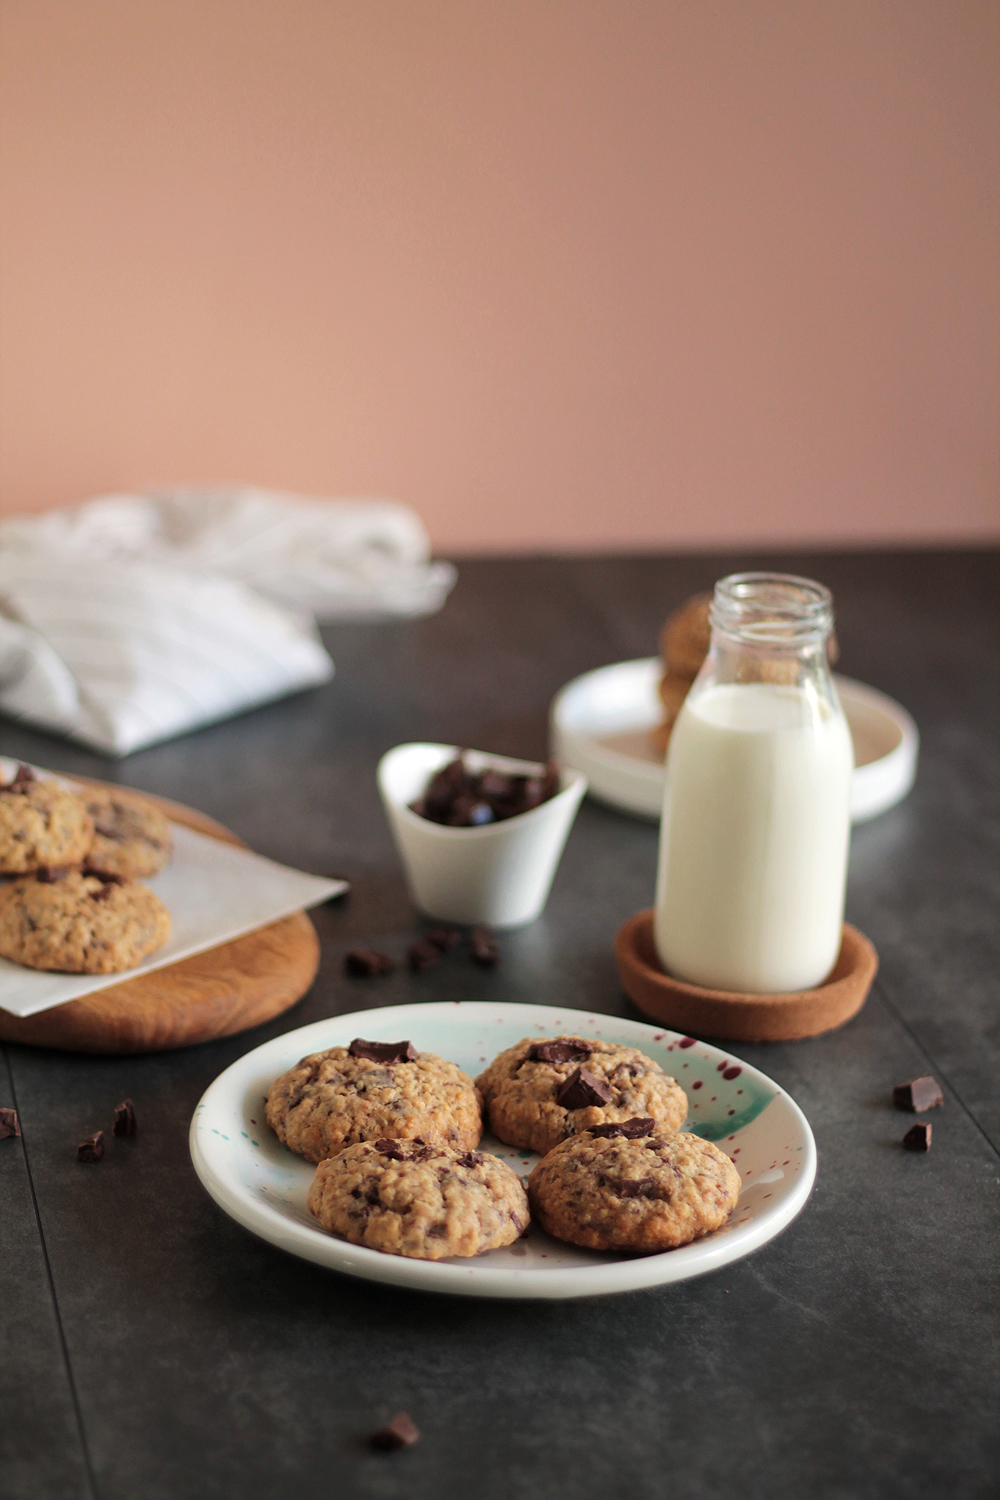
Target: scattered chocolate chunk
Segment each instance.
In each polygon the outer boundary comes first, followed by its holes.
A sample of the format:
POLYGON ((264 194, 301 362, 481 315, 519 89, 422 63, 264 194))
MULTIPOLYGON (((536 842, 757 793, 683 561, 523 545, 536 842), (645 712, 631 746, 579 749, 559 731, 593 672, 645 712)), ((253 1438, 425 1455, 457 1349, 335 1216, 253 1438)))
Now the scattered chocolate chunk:
POLYGON ((354 977, 371 977, 391 972, 394 967, 393 961, 387 956, 371 950, 353 949, 346 954, 344 960, 344 969, 347 974, 354 977))
POLYGON ((401 1410, 387 1425, 373 1433, 369 1441, 371 1446, 383 1450, 397 1450, 411 1446, 419 1440, 419 1431, 407 1412, 401 1410))
POLYGON ((539 773, 528 775, 507 773, 496 767, 488 767, 480 773, 472 772, 465 763, 463 754, 433 775, 422 795, 409 805, 418 815, 446 826, 459 827, 483 826, 527 812, 554 796, 559 790, 559 769, 551 762, 539 773))
POLYGON ((35 878, 40 883, 55 883, 64 877, 68 872, 69 866, 43 866, 36 867, 35 878))
POLYGON ((407 957, 410 969, 415 972, 424 972, 434 967, 440 962, 442 951, 438 946, 425 938, 415 940, 409 945, 407 957))
POLYGON ((896 1107, 916 1112, 922 1112, 933 1107, 943 1105, 944 1101, 943 1093, 933 1077, 926 1076, 895 1086, 893 1090, 893 1101, 896 1107))
POLYGON ((77 1148, 77 1161, 83 1163, 95 1163, 101 1160, 104 1154, 104 1131, 97 1131, 83 1140, 77 1148))
POLYGON ((467 1151, 458 1158, 458 1163, 468 1168, 478 1167, 484 1163, 485 1157, 483 1153, 476 1151, 467 1151))
POLYGON ((579 1066, 566 1080, 556 1093, 555 1102, 562 1107, 572 1110, 609 1103, 613 1096, 613 1091, 607 1083, 579 1066))
POLYGON ((526 1059, 551 1063, 561 1063, 580 1060, 589 1056, 594 1049, 588 1041, 565 1039, 554 1040, 531 1044, 526 1059))
POLYGON ((0 791, 13 794, 25 794, 28 787, 37 779, 30 767, 22 763, 18 767, 17 771, 11 781, 0 787, 0 791))
POLYGON ((457 945, 460 935, 457 929, 437 927, 426 930, 424 934, 424 940, 434 946, 442 953, 448 952, 457 945))
POLYGON ((921 1122, 913 1125, 902 1139, 902 1145, 908 1150, 918 1152, 928 1152, 931 1146, 932 1132, 932 1127, 930 1123, 921 1122))
POLYGON ((113 1133, 117 1137, 133 1137, 137 1135, 137 1122, 135 1109, 132 1100, 128 1098, 115 1107, 113 1133))
POLYGON ((397 1042, 378 1042, 355 1038, 350 1044, 348 1050, 350 1056, 386 1064, 417 1061, 420 1055, 409 1040, 397 1042))
POLYGON ((392 1138, 382 1138, 375 1142, 375 1148, 378 1153, 392 1160, 402 1161, 406 1159, 401 1149, 401 1142, 392 1138))
POLYGON ((623 1137, 629 1139, 634 1139, 648 1136, 654 1133, 656 1128, 654 1119, 650 1117, 635 1117, 622 1122, 612 1122, 589 1127, 589 1133, 596 1137, 603 1138, 623 1137))
POLYGON ((11 1108, 0 1108, 0 1139, 12 1137, 19 1137, 21 1133, 17 1112, 11 1108))
POLYGON ((495 967, 500 961, 500 949, 489 927, 481 926, 474 929, 471 938, 472 957, 475 962, 484 967, 495 967))

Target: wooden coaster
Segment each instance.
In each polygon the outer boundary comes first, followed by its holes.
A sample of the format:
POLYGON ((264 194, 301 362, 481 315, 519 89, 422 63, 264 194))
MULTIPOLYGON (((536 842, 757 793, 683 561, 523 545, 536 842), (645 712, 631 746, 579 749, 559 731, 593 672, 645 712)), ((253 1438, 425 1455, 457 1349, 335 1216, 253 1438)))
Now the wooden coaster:
POLYGON ((645 1014, 669 1027, 698 1037, 753 1042, 793 1040, 816 1035, 844 1024, 862 1008, 878 968, 878 955, 871 941, 850 925, 844 923, 841 949, 836 965, 822 985, 807 991, 783 994, 734 993, 711 990, 675 979, 663 970, 654 945, 652 909, 646 909, 624 923, 615 937, 615 951, 622 983, 628 995, 645 1014))
MULTIPOLYGON (((23 1019, 0 1010, 0 1040, 91 1053, 132 1053, 165 1050, 194 1044, 243 1031, 281 1014, 301 998, 313 982, 319 964, 319 941, 313 925, 303 911, 224 944, 136 978, 132 978, 23 1019)), ((143 792, 142 796, 159 806, 172 821, 235 845, 243 842, 216 821, 187 807, 143 792)))

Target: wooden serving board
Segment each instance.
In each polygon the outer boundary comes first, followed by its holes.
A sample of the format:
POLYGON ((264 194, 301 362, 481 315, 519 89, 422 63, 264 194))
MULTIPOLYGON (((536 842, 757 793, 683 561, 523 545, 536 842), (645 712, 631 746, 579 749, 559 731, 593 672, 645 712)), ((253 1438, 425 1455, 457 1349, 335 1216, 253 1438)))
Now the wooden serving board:
MULTIPOLYGON (((0 1040, 83 1052, 119 1054, 158 1051, 196 1044, 249 1029, 287 1010, 310 988, 319 964, 319 942, 314 926, 303 911, 217 947, 26 1018, 16 1017, 0 1009, 0 1040)), ((158 805, 170 819, 198 832, 236 845, 243 842, 216 821, 183 805, 144 792, 140 794, 158 805)))

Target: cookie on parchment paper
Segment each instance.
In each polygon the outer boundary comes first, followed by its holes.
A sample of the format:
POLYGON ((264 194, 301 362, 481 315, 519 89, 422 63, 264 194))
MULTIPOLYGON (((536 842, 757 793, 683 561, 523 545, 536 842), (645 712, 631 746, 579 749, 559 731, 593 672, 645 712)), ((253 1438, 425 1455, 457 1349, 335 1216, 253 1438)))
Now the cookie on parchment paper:
POLYGON ((88 872, 41 869, 35 874, 12 881, 0 889, 0 956, 23 965, 43 970, 93 974, 121 973, 133 968, 168 940, 172 923, 167 909, 152 892, 139 883, 113 881, 88 872))
POLYGON ((736 1203, 742 1182, 731 1160, 716 1146, 686 1132, 661 1133, 648 1117, 581 1133, 553 1149, 533 1168, 528 1185, 530 1205, 539 1224, 554 1237, 593 1249, 653 1252, 675 1248, 722 1227, 736 1203))
POLYGON ((573 1036, 552 1039, 526 1038, 497 1056, 476 1082, 484 1100, 493 1134, 508 1144, 532 1149, 544 1155, 560 1142, 592 1125, 650 1115, 663 1130, 676 1130, 686 1119, 688 1103, 684 1090, 654 1061, 635 1048, 573 1036))
POLYGON ((93 823, 80 796, 52 780, 38 780, 30 768, 21 765, 12 780, 0 787, 0 874, 27 874, 41 867, 62 867, 80 863, 85 857, 93 837, 93 823))
POLYGON ((139 794, 116 788, 87 788, 82 789, 80 795, 94 824, 94 838, 86 857, 87 866, 100 872, 117 875, 128 880, 145 878, 155 874, 169 862, 172 850, 172 839, 169 821, 156 805, 139 794))
POLYGON ((306 1201, 309 1209, 325 1229, 353 1243, 392 1254, 431 1260, 457 1256, 473 1256, 510 1244, 520 1236, 530 1219, 527 1197, 519 1176, 496 1157, 475 1151, 460 1152, 420 1141, 384 1138, 374 1142, 361 1142, 320 1163, 306 1201))
POLYGON ((266 1120, 285 1146, 310 1161, 319 1162, 356 1143, 390 1137, 405 1140, 420 1137, 429 1144, 446 1146, 461 1152, 476 1149, 482 1133, 481 1098, 470 1078, 452 1063, 430 1053, 418 1053, 410 1042, 392 1043, 368 1042, 358 1038, 348 1047, 338 1046, 307 1056, 273 1083, 267 1097, 266 1120))

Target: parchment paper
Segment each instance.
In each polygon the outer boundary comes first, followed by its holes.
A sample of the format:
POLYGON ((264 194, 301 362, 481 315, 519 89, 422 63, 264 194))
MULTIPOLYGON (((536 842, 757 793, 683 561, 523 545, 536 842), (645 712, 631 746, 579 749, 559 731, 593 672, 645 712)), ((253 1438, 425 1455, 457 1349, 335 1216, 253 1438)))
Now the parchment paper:
POLYGON ((168 943, 133 970, 107 975, 71 975, 34 970, 0 959, 0 1008, 23 1018, 177 961, 319 903, 348 889, 347 882, 314 876, 284 866, 249 851, 171 823, 175 851, 171 863, 159 874, 143 882, 160 897, 172 915, 173 929, 168 943))

